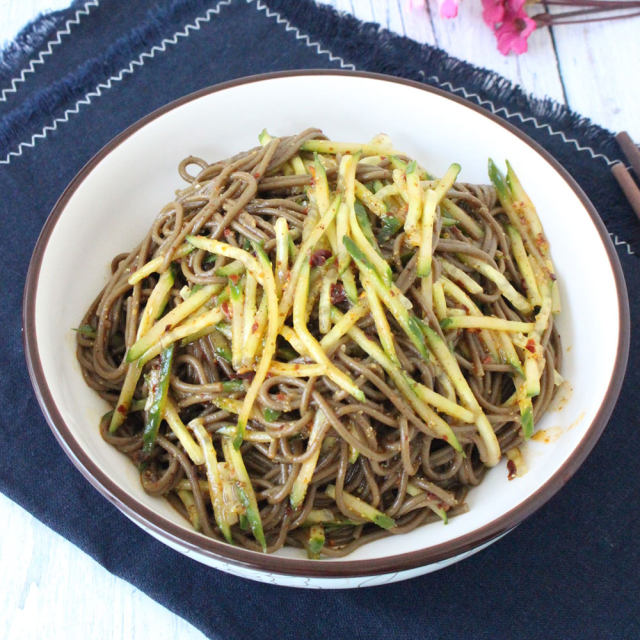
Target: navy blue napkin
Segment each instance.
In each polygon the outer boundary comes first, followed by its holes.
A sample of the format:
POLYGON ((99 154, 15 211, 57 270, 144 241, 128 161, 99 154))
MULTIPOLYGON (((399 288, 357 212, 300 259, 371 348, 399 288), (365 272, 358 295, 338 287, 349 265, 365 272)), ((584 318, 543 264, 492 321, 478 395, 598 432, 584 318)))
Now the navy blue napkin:
POLYGON ((539 142, 572 173, 599 210, 612 235, 626 275, 634 324, 640 316, 639 226, 608 170, 620 154, 611 134, 552 102, 532 100, 504 79, 416 43, 307 2, 224 0, 121 1, 91 0, 34 22, 0 58, 0 263, 3 290, 0 308, 0 449, 0 490, 103 564, 214 638, 565 638, 640 638, 638 579, 640 569, 638 499, 640 492, 638 418, 640 370, 638 332, 633 331, 629 371, 616 411, 593 453, 563 490, 511 534, 475 556, 438 573, 394 585, 347 592, 311 592, 253 583, 206 568, 162 545, 136 527, 88 485, 63 454, 40 413, 27 376, 21 344, 21 299, 29 258, 39 232, 54 202, 81 166, 118 132, 155 108, 201 87, 249 74, 292 68, 351 68, 395 74, 437 86, 464 97, 509 120, 539 142))

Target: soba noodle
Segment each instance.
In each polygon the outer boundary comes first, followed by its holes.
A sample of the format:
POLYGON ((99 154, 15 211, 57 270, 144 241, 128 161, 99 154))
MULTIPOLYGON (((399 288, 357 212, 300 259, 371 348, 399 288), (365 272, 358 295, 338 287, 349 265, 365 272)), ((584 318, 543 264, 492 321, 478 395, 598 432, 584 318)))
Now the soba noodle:
POLYGON ((345 555, 366 542, 465 512, 465 495, 504 454, 520 446, 551 401, 560 376, 561 350, 552 315, 558 311, 554 269, 537 215, 510 167, 505 179, 491 163, 492 186, 459 183, 457 164, 437 180, 379 135, 366 145, 329 142, 317 128, 293 136, 274 139, 263 131, 260 146, 213 164, 195 156, 184 159, 177 170, 186 184, 160 212, 138 247, 113 259, 109 281, 88 309, 77 334, 77 354, 86 382, 114 408, 100 421, 101 436, 139 466, 142 485, 149 494, 163 496, 203 534, 251 549, 272 552, 285 545, 305 547, 310 557, 345 555))

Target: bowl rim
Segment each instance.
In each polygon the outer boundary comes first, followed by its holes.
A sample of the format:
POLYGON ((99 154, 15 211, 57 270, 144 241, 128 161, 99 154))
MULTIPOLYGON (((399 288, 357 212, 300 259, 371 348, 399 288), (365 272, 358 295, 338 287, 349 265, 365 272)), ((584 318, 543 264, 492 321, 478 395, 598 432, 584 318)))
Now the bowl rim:
POLYGON ((407 79, 371 72, 320 69, 273 72, 239 78, 200 89, 160 107, 132 124, 102 147, 79 171, 57 200, 42 229, 31 257, 25 285, 22 310, 23 342, 28 371, 39 405, 58 443, 87 481, 134 522, 164 542, 190 555, 203 556, 211 563, 221 563, 256 572, 316 578, 339 578, 360 577, 407 571, 458 556, 509 531, 548 501, 574 474, 599 439, 615 407, 625 374, 630 342, 630 318, 628 296, 621 264, 605 226, 590 200, 564 167, 539 144, 509 122, 476 104, 438 88, 407 79), (164 114, 201 97, 242 85, 284 78, 306 76, 350 76, 405 85, 456 102, 485 116, 526 143, 554 168, 577 196, 593 221, 607 254, 616 285, 619 312, 618 343, 614 367, 606 392, 593 420, 579 443, 559 470, 533 493, 515 507, 474 531, 430 547, 375 559, 317 561, 276 556, 236 547, 183 528, 151 510, 113 482, 83 450, 64 421, 44 375, 35 328, 35 309, 39 277, 43 258, 52 233, 67 204, 82 182, 109 153, 140 129, 164 114))

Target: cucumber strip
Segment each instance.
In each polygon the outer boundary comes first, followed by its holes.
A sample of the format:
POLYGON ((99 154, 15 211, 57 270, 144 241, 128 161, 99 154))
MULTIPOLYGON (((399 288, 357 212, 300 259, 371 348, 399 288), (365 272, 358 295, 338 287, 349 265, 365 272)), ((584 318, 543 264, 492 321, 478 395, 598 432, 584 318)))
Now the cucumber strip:
POLYGON ((524 365, 525 383, 524 381, 526 395, 529 397, 534 397, 540 394, 540 372, 536 355, 525 349, 524 353, 525 357, 524 361, 524 365))
POLYGON ((535 325, 531 322, 511 321, 492 316, 455 315, 457 316, 448 317, 440 321, 440 325, 443 330, 466 328, 471 329, 486 329, 498 331, 517 332, 527 332, 532 331, 535 325))
POLYGON ((319 299, 318 308, 318 328, 320 333, 324 335, 330 331, 331 327, 330 313, 331 309, 331 290, 337 281, 337 269, 333 266, 323 277, 319 299))
POLYGON ((308 450, 315 446, 315 452, 304 461, 292 486, 290 493, 290 505, 294 510, 299 508, 304 501, 310 481, 311 482, 321 450, 321 443, 328 426, 328 422, 325 416, 321 410, 317 410, 307 443, 308 450))
POLYGON ((402 294, 395 284, 385 285, 376 271, 352 240, 345 236, 342 241, 361 271, 370 275, 369 279, 377 294, 410 339, 427 363, 430 359, 424 343, 424 339, 420 330, 416 323, 414 316, 410 314, 402 302, 402 294))
POLYGON ((304 163, 299 155, 295 155, 290 161, 294 171, 294 175, 307 175, 308 173, 304 164, 304 163))
POLYGON ((194 530, 199 531, 201 530, 200 518, 194 500, 192 491, 188 490, 180 489, 176 493, 182 502, 187 512, 187 514, 194 530))
POLYGON ((341 388, 360 401, 365 401, 365 396, 352 379, 329 360, 319 342, 312 336, 307 327, 306 308, 308 290, 310 265, 306 260, 301 271, 295 294, 293 313, 293 319, 294 329, 298 337, 313 360, 325 367, 326 371, 325 375, 341 388))
POLYGON ((354 202, 354 208, 355 218, 366 239, 373 247, 378 254, 381 255, 381 253, 374 235, 370 220, 366 210, 359 202, 354 202))
POLYGON ((387 206, 382 199, 375 195, 364 185, 357 180, 355 180, 354 187, 355 195, 362 204, 379 217, 385 216, 388 210, 387 206))
POLYGON ((392 173, 393 183, 397 191, 397 196, 400 204, 407 205, 403 212, 406 218, 406 212, 410 201, 407 182, 405 175, 404 170, 394 169, 392 173))
POLYGON ((314 153, 314 188, 317 206, 319 211, 323 212, 329 209, 330 203, 330 191, 325 168, 320 159, 317 153, 314 153))
POLYGON ((231 312, 232 316, 231 320, 232 342, 232 365, 235 370, 239 370, 241 363, 241 351, 243 343, 244 319, 243 320, 244 307, 243 280, 230 280, 229 288, 230 292, 231 312))
MULTIPOLYGON (((355 496, 343 490, 342 494, 343 500, 346 506, 360 517, 373 523, 384 529, 390 529, 396 526, 395 522, 392 518, 355 496)), ((335 500, 336 494, 334 485, 328 485, 325 492, 329 497, 335 500)))
POLYGON ((476 223, 470 215, 448 198, 443 198, 442 202, 442 206, 444 210, 448 215, 457 220, 461 228, 465 230, 472 238, 477 240, 482 238, 484 234, 482 227, 476 223))
MULTIPOLYGON (((545 272, 544 279, 555 279, 553 266, 548 249, 548 244, 544 235, 536 235, 535 230, 539 225, 539 220, 534 207, 519 183, 512 170, 510 180, 506 180, 493 161, 489 159, 488 167, 490 179, 496 189, 499 200, 511 223, 521 235, 524 244, 530 254, 545 272), (519 196, 526 196, 519 199, 514 195, 513 188, 515 188, 519 196)), ((538 279, 539 287, 542 281, 538 279)))
MULTIPOLYGON (((273 441, 273 437, 266 432, 260 431, 254 431, 247 429, 244 435, 244 441, 251 442, 256 442, 269 444, 273 441)), ((216 433, 222 436, 233 438, 235 434, 235 426, 223 426, 216 429, 216 433)))
POLYGON ((150 375, 150 389, 147 413, 143 434, 143 452, 147 454, 151 452, 154 446, 158 431, 164 412, 166 404, 174 350, 173 344, 163 351, 159 370, 153 370, 150 375))
POLYGON ((241 345, 245 345, 249 337, 252 332, 252 328, 255 320, 256 309, 257 279, 250 272, 247 273, 244 285, 244 306, 242 315, 243 325, 241 339, 241 345))
MULTIPOLYGON (((337 343, 361 318, 365 316, 368 311, 368 304, 366 300, 362 299, 356 305, 351 308, 335 322, 330 332, 325 335, 319 343, 325 352, 330 351, 337 343)), ((333 317, 333 310, 331 310, 332 315, 333 317)))
MULTIPOLYGON (((428 503, 427 506, 442 519, 444 524, 448 524, 448 515, 445 509, 440 507, 435 504, 428 503)), ((406 493, 413 497, 423 494, 425 492, 412 483, 407 483, 407 488, 406 493)))
POLYGON ((278 301, 274 276, 271 265, 263 252, 259 251, 257 259, 245 251, 224 243, 207 238, 188 236, 187 241, 196 246, 212 253, 240 260, 244 263, 248 271, 253 273, 263 288, 267 301, 267 329, 263 346, 262 354, 252 381, 244 399, 242 409, 238 417, 237 434, 234 443, 236 447, 240 446, 247 421, 260 388, 266 378, 271 360, 275 352, 278 333, 278 301))
POLYGON ((444 273, 451 279, 459 284, 470 293, 473 294, 482 293, 483 289, 481 285, 472 278, 464 271, 458 267, 452 264, 447 260, 440 260, 440 264, 444 273))
POLYGON ((218 285, 213 284, 204 286, 204 287, 192 295, 185 301, 179 304, 156 322, 127 352, 126 361, 130 363, 138 359, 156 343, 169 328, 176 325, 197 310, 213 296, 219 289, 218 285))
POLYGON ((333 155, 336 154, 354 154, 361 153, 366 156, 371 156, 378 155, 387 156, 399 153, 386 144, 364 143, 344 142, 340 142, 328 140, 321 140, 316 139, 310 140, 303 143, 300 148, 301 150, 333 155))
POLYGON ((286 363, 272 360, 269 370, 269 374, 274 376, 305 377, 315 377, 323 375, 326 375, 326 367, 322 364, 290 363, 286 363))
POLYGON ((161 274, 156 285, 150 294, 142 314, 139 321, 136 338, 138 340, 147 333, 152 326, 155 320, 159 318, 163 311, 169 299, 175 280, 175 268, 171 265, 169 269, 161 274))
POLYGON ((433 307, 438 320, 444 319, 447 315, 447 307, 443 284, 440 279, 433 283, 432 288, 433 307))
POLYGON ((263 411, 263 416, 266 422, 273 422, 277 420, 280 416, 282 412, 278 410, 275 410, 267 406, 263 411))
POLYGON ((511 242, 511 248, 518 267, 524 281, 529 301, 533 307, 541 305, 541 297, 537 282, 523 243, 521 235, 513 225, 510 224, 506 226, 506 230, 511 242))
MULTIPOLYGON (((415 387, 416 383, 405 373, 391 361, 376 343, 365 335, 363 331, 354 326, 348 332, 350 336, 358 346, 382 366, 391 378, 399 392, 403 395, 435 436, 447 441, 456 451, 463 451, 455 435, 447 423, 435 413, 417 393, 415 387)), ((441 397, 445 401, 441 405, 443 412, 451 406, 442 395, 441 397)), ((340 312, 334 308, 332 312, 337 322, 341 317, 340 312)))
POLYGON ((365 292, 369 306, 370 312, 375 324, 376 330, 383 349, 387 355, 396 366, 400 366, 391 330, 381 302, 377 295, 374 287, 366 273, 362 272, 361 277, 363 288, 365 292))
POLYGON ((215 325, 224 318, 224 314, 218 307, 205 312, 196 314, 173 329, 163 334, 153 346, 142 354, 138 360, 137 367, 141 368, 148 362, 159 354, 164 349, 178 341, 204 332, 213 331, 215 325))
POLYGON ((394 216, 386 215, 381 218, 381 229, 377 238, 379 243, 383 244, 386 242, 396 234, 402 226, 402 222, 394 216))
MULTIPOLYGON (((342 197, 342 202, 338 210, 335 220, 337 238, 341 238, 345 235, 349 235, 349 212, 353 205, 355 196, 354 189, 355 172, 356 164, 354 157, 350 155, 344 155, 341 160, 338 173, 338 190, 342 197)), ((350 257, 344 246, 339 244, 338 249, 338 264, 339 274, 343 273, 351 261, 350 257)))
POLYGON ((465 423, 475 423, 475 416, 473 412, 455 402, 420 383, 416 382, 413 386, 414 392, 423 400, 443 413, 445 413, 465 423))
POLYGON ((306 348, 292 328, 286 325, 283 325, 280 330, 280 334, 290 343, 293 348, 299 355, 303 356, 308 357, 308 353, 306 348))
POLYGON ((457 361, 447 345, 436 332, 422 322, 422 329, 432 350, 440 362, 442 367, 451 380, 459 397, 466 407, 472 411, 476 417, 475 423, 486 447, 486 459, 482 461, 489 466, 494 466, 499 462, 501 455, 499 443, 492 427, 462 373, 457 361))
POLYGON ((225 459, 233 468, 237 477, 236 488, 240 501, 245 509, 245 514, 254 537, 261 546, 263 551, 266 552, 267 546, 264 534, 259 510, 255 494, 241 454, 230 437, 222 437, 222 446, 225 459))
POLYGON ((249 329, 250 333, 246 338, 241 351, 242 353, 241 365, 243 370, 251 367, 257 352, 267 326, 267 297, 263 295, 257 312, 254 317, 254 321, 249 329))
POLYGON ((461 260, 472 267, 487 278, 495 283, 503 296, 512 303, 514 307, 523 313, 528 314, 532 312, 532 306, 526 298, 516 290, 503 274, 485 262, 469 256, 458 256, 461 260))
POLYGON ((420 233, 420 238, 417 271, 418 276, 425 277, 429 275, 431 271, 433 230, 436 216, 436 210, 442 199, 453 185, 461 169, 460 165, 454 163, 449 168, 441 179, 437 182, 437 186, 427 189, 424 199, 424 205, 422 213, 422 221, 420 233))
POLYGON ((135 365, 129 365, 120 393, 115 409, 112 413, 109 428, 109 433, 114 433, 122 424, 130 411, 136 387, 143 369, 135 365))
POLYGON ((523 431, 523 435, 525 439, 530 439, 534 432, 533 410, 530 396, 520 399, 518 402, 520 409, 521 419, 521 423, 523 431))
POLYGON ((211 437, 205 428, 201 419, 198 418, 191 421, 188 426, 193 432, 203 452, 208 484, 208 488, 216 522, 227 542, 233 543, 230 527, 225 509, 223 494, 223 485, 218 464, 216 453, 212 442, 211 437))
POLYGON ((423 209, 423 192, 420 183, 419 175, 417 171, 415 161, 407 166, 404 175, 404 179, 406 183, 406 190, 408 201, 408 207, 404 225, 407 240, 414 246, 419 246, 421 241, 421 236, 419 230, 419 223, 420 215, 423 209))
POLYGON ((306 527, 315 524, 331 522, 335 522, 336 519, 334 513, 329 509, 312 509, 308 514, 302 525, 302 526, 306 527))
POLYGON ((280 296, 287 279, 289 254, 288 244, 289 232, 287 220, 283 217, 279 217, 275 222, 274 227, 276 242, 276 265, 275 274, 277 293, 280 296))
POLYGON ((315 524, 309 528, 307 545, 308 557, 311 559, 319 558, 325 543, 325 534, 323 524, 315 524))
POLYGON ((235 260, 215 270, 215 275, 222 277, 227 277, 235 275, 241 275, 245 272, 245 267, 243 263, 237 260, 235 260))
MULTIPOLYGON (((354 242, 377 272, 386 286, 391 286, 393 281, 391 268, 384 258, 376 250, 373 244, 362 230, 358 222, 354 207, 349 207, 349 219, 351 234, 354 242)), ((364 217, 368 221, 365 213, 364 217)), ((343 245, 343 249, 348 253, 343 245)), ((344 237, 339 235, 338 237, 344 237)))
MULTIPOLYGON (((443 288, 446 295, 447 295, 467 309, 468 315, 483 316, 483 314, 470 297, 456 284, 444 277, 442 277, 443 288)), ((499 362, 499 350, 493 336, 489 330, 481 329, 480 334, 481 338, 494 361, 499 362)), ((454 310, 450 309, 451 313, 454 310)))
POLYGON ((266 128, 265 128, 259 133, 258 138, 259 143, 263 146, 265 146, 274 138, 268 133, 266 128))
POLYGON ((194 464, 199 465, 204 464, 204 455, 200 446, 196 443, 186 427, 180 418, 177 410, 170 398, 166 398, 163 416, 170 428, 176 436, 194 464))
POLYGON ((503 362, 511 365, 516 373, 520 376, 524 377, 524 371, 519 357, 516 351, 510 336, 507 332, 497 332, 496 337, 501 346, 500 350, 503 362))
POLYGON ((302 242, 291 271, 289 280, 284 290, 279 304, 277 317, 278 321, 278 327, 282 327, 292 307, 297 281, 304 262, 309 260, 312 250, 325 232, 330 223, 334 220, 341 202, 341 196, 339 193, 332 202, 328 210, 322 214, 320 221, 315 225, 308 238, 302 242))
MULTIPOLYGON (((164 256, 158 256, 145 264, 139 269, 135 271, 129 276, 128 281, 129 284, 133 285, 147 277, 153 273, 157 272, 161 267, 164 262, 164 256)), ((175 260, 181 258, 189 254, 194 248, 187 244, 182 244, 176 251, 174 255, 175 260)))

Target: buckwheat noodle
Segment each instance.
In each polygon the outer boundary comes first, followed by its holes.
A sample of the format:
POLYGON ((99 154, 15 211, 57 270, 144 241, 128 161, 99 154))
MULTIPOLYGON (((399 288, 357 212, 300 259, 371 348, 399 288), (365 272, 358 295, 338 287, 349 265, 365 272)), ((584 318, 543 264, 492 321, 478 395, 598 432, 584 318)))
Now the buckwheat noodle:
MULTIPOLYGON (((100 421, 101 436, 139 466, 142 486, 150 495, 163 496, 204 535, 225 539, 213 508, 206 464, 196 464, 167 419, 161 420, 151 447, 144 448, 144 429, 153 409, 147 399, 157 387, 162 355, 149 359, 140 370, 128 410, 119 403, 127 371, 140 363, 127 361, 126 354, 139 339, 138 330, 146 306, 163 273, 172 268, 175 275, 168 295, 164 315, 209 285, 217 285, 208 308, 218 303, 223 312, 218 329, 175 341, 166 394, 192 438, 196 418, 212 440, 225 498, 233 513, 226 515, 233 543, 258 551, 264 548, 247 517, 250 513, 241 478, 229 467, 230 455, 221 440, 237 435, 238 412, 256 372, 260 349, 266 349, 265 332, 251 363, 233 367, 230 285, 244 283, 246 299, 253 295, 255 306, 268 295, 260 282, 251 284, 248 270, 228 268, 235 260, 197 247, 185 255, 182 249, 192 236, 214 239, 258 257, 260 245, 273 266, 278 260, 277 219, 285 219, 290 248, 286 274, 275 274, 282 296, 296 253, 321 215, 314 193, 319 179, 310 142, 326 140, 320 129, 308 129, 295 136, 266 139, 261 146, 213 164, 193 156, 184 159, 177 170, 187 185, 162 209, 138 247, 113 259, 109 281, 86 312, 77 335, 77 356, 86 382, 123 417, 112 430, 113 411, 100 421), (132 275, 156 258, 156 268, 132 285, 132 275)), ((330 376, 269 373, 259 386, 239 450, 254 492, 267 553, 287 545, 307 548, 310 555, 344 556, 366 542, 464 512, 466 493, 483 479, 491 452, 477 424, 434 410, 456 436, 460 450, 433 430, 386 369, 347 332, 326 350, 327 360, 365 395, 362 402, 330 376), (315 460, 298 505, 292 506, 292 490, 306 462, 315 460), (361 508, 364 502, 384 519, 361 508), (314 548, 311 529, 321 542, 314 548)), ((534 323, 540 304, 523 312, 504 296, 504 289, 481 265, 499 273, 525 298, 529 293, 507 229, 509 219, 494 187, 456 182, 446 191, 450 209, 439 204, 433 225, 430 275, 418 276, 418 251, 402 226, 388 231, 391 215, 401 222, 408 209, 397 180, 409 172, 407 156, 368 152, 355 160, 355 180, 372 194, 387 187, 386 214, 379 215, 363 204, 380 255, 390 267, 395 288, 412 304, 404 304, 438 337, 429 345, 446 344, 475 399, 494 433, 501 454, 520 446, 525 438, 517 391, 519 380, 511 363, 491 356, 491 343, 503 355, 500 330, 448 327, 435 300, 444 282, 446 310, 454 320, 472 312, 457 293, 461 290, 485 316, 512 322, 534 323)), ((317 342, 327 335, 318 329, 321 304, 329 299, 333 310, 329 329, 356 304, 348 299, 330 244, 324 235, 311 250, 311 284, 305 292, 308 330, 317 342)), ((390 327, 397 367, 408 379, 471 411, 432 349, 427 359, 387 306, 381 308, 390 327)), ((537 421, 552 401, 561 367, 561 343, 551 313, 540 335, 539 393, 531 398, 533 421, 537 421)), ((294 366, 315 364, 316 360, 280 333, 273 359, 294 366)), ((341 162, 349 153, 322 154, 330 194, 342 191, 341 162)), ((382 341, 374 313, 363 313, 354 328, 371 341, 382 341)), ((515 353, 524 362, 528 346, 513 340, 515 353)), ((355 279, 360 301, 367 300, 363 285, 355 279)), ((282 323, 292 331, 294 326, 289 314, 282 323)), ((425 190, 436 182, 422 175, 425 190)), ((536 248, 525 243, 533 263, 536 248)), ((359 273, 352 259, 349 269, 359 273)))

